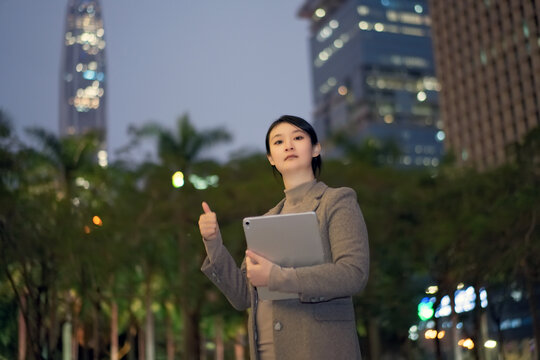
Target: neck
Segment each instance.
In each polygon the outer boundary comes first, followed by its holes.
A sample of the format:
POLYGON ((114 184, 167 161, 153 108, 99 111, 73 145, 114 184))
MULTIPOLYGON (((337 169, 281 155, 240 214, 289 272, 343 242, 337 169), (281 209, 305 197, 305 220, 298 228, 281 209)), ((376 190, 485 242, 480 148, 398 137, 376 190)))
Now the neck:
POLYGON ((292 174, 282 174, 285 190, 291 189, 295 187, 315 179, 314 175, 310 167, 309 172, 305 172, 292 174))

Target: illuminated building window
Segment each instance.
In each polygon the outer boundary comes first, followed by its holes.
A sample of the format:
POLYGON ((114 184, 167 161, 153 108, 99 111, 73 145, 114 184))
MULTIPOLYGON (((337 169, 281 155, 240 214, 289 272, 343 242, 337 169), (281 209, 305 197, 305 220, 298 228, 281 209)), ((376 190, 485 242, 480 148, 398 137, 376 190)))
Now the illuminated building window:
POLYGON ((321 67, 333 54, 339 50, 348 42, 350 37, 347 33, 343 33, 339 38, 334 41, 331 45, 327 47, 319 53, 317 58, 315 59, 314 64, 317 67, 321 67))
POLYGON ((371 27, 369 23, 365 21, 360 21, 358 25, 361 30, 369 30, 371 27))
POLYGON ((392 33, 400 33, 400 28, 398 26, 394 25, 390 25, 386 24, 384 28, 384 31, 392 33))
POLYGON ((412 13, 401 13, 400 20, 401 22, 411 24, 417 25, 421 25, 423 22, 423 17, 419 15, 412 13))
POLYGON ((323 18, 326 14, 326 11, 324 9, 320 8, 318 8, 317 10, 316 8, 315 14, 314 12, 315 17, 321 19, 319 18, 323 18))
POLYGON ((389 21, 396 22, 400 22, 405 24, 420 25, 428 25, 432 22, 429 17, 430 16, 420 15, 416 13, 406 12, 399 12, 392 10, 386 11, 386 16, 389 21))
POLYGON ((397 22, 398 20, 398 15, 396 11, 395 11, 389 10, 391 11, 387 11, 386 14, 388 20, 393 22, 397 22))
POLYGON ((319 32, 316 38, 320 42, 321 42, 329 38, 333 33, 339 26, 339 22, 336 20, 331 20, 328 24, 328 25, 323 27, 319 32))
POLYGON ((335 78, 334 77, 330 77, 327 81, 328 85, 333 87, 334 86, 335 86, 337 82, 335 78))
POLYGON ((427 35, 425 30, 418 28, 410 27, 406 26, 402 26, 401 30, 402 34, 416 36, 425 36, 427 35))
POLYGON ((358 6, 357 9, 358 14, 363 16, 368 15, 370 11, 368 6, 358 6))

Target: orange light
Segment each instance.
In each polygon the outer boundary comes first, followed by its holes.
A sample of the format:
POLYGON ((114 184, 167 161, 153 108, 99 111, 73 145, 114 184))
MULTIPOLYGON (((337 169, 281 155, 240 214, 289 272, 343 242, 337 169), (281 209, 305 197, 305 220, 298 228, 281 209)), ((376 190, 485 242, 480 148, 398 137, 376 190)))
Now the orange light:
POLYGON ((347 94, 348 92, 348 90, 346 86, 340 86, 338 89, 338 93, 343 96, 347 94))
POLYGON ((87 235, 88 234, 90 233, 90 229, 86 224, 84 227, 84 231, 87 235))
POLYGON ((430 329, 426 330, 424 335, 426 339, 433 339, 437 338, 440 339, 444 338, 445 334, 445 331, 438 331, 433 329, 430 329))
POLYGON ((430 329, 425 331, 425 338, 428 339, 435 339, 437 336, 437 331, 432 329, 430 329))
POLYGON ((461 339, 458 341, 458 345, 466 348, 470 350, 472 350, 474 347, 474 342, 469 338, 465 339, 461 339))
POLYGON ((94 216, 92 220, 94 224, 98 226, 102 226, 103 224, 102 225, 102 221, 97 215, 95 216, 94 216))

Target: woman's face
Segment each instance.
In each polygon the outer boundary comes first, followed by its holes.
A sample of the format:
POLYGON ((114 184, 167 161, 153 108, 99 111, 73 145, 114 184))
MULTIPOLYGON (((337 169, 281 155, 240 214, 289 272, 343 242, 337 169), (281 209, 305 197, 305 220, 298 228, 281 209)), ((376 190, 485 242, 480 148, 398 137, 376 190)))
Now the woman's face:
POLYGON ((298 171, 304 171, 309 170, 312 174, 312 169, 311 165, 312 159, 320 154, 320 144, 312 145, 311 140, 308 134, 299 128, 287 122, 283 122, 274 127, 271 131, 269 137, 269 143, 270 153, 267 157, 271 165, 275 166, 282 175, 286 175, 298 171))

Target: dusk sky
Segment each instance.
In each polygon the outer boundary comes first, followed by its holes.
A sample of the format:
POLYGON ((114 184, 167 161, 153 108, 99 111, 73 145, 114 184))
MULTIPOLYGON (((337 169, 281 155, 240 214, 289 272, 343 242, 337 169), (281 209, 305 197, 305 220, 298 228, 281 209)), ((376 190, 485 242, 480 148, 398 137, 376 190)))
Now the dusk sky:
MULTIPOLYGON (((283 114, 298 115, 311 122, 311 78, 309 66, 308 21, 297 17, 296 13, 305 0, 283 0, 273 1, 251 0, 220 1, 216 0, 189 1, 185 0, 101 0, 106 42, 108 141, 110 159, 115 159, 114 151, 128 143, 128 125, 154 121, 172 129, 181 114, 186 113, 198 129, 223 126, 235 137, 231 144, 214 148, 208 155, 225 160, 230 152, 244 149, 264 151, 264 134, 270 122, 283 114)), ((28 0, 0 0, 0 66, 2 77, 0 84, 0 106, 11 118, 18 135, 24 138, 24 127, 37 126, 58 133, 58 100, 64 25, 67 0, 42 1, 28 0)))

